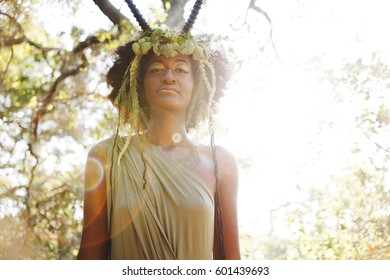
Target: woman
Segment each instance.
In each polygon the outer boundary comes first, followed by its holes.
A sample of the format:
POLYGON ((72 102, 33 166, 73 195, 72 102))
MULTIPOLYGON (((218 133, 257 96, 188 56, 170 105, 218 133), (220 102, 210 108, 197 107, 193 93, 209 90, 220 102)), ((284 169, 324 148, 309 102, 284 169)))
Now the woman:
MULTIPOLYGON (((188 129, 197 127, 202 120, 210 118, 209 109, 214 97, 216 82, 214 67, 211 62, 211 53, 206 44, 190 36, 188 23, 181 34, 149 28, 132 3, 128 3, 144 31, 139 38, 118 49, 118 58, 108 74, 108 82, 113 88, 110 97, 119 110, 119 130, 127 130, 127 136, 120 137, 118 131, 115 137, 101 142, 92 147, 89 153, 86 168, 84 215, 84 226, 78 259, 240 259, 236 208, 237 184, 237 167, 234 157, 225 149, 215 146, 211 127, 211 146, 196 145, 187 136, 188 129)), ((197 1, 190 19, 191 26, 200 7, 201 1, 197 1)))

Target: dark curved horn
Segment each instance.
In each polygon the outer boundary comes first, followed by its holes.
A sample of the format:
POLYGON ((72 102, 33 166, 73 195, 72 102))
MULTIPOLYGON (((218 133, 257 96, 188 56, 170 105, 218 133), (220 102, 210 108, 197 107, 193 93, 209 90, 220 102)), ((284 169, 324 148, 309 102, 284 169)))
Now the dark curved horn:
POLYGON ((202 0, 197 0, 195 3, 190 15, 184 26, 182 30, 183 33, 189 32, 192 28, 195 21, 198 15, 200 9, 203 2, 202 0))
POLYGON ((125 1, 136 19, 143 31, 148 31, 152 29, 143 17, 140 12, 134 4, 132 0, 125 0, 125 1))

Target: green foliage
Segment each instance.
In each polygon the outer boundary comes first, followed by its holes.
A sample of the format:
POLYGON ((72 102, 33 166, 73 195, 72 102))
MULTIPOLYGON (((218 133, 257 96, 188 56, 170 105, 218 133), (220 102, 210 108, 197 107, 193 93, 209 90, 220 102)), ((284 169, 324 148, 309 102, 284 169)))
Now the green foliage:
MULTIPOLYGON (((377 178, 378 174, 371 174, 371 179, 367 180, 365 176, 369 175, 363 170, 358 168, 334 179, 334 183, 323 190, 309 189, 309 199, 299 204, 291 204, 283 208, 283 212, 276 213, 283 217, 288 217, 284 222, 283 228, 291 237, 284 253, 276 258, 299 259, 390 259, 389 240, 389 209, 384 208, 390 198, 388 191, 384 187, 383 181, 373 182, 374 178, 377 178)), ((276 218, 274 222, 282 222, 276 218)))
MULTIPOLYGON (((107 93, 104 74, 109 66, 111 56, 115 48, 127 38, 117 27, 106 30, 87 31, 74 25, 68 35, 65 30, 58 36, 48 33, 40 22, 39 10, 43 7, 40 1, 25 1, 0 2, 0 21, 2 42, 0 44, 0 223, 0 259, 73 259, 77 254, 82 223, 83 172, 87 149, 96 141, 110 136, 113 130, 115 115, 111 106, 104 97, 107 93), (73 49, 69 50, 69 39, 65 38, 71 38, 73 49)), ((45 9, 54 9, 60 5, 66 13, 72 14, 75 8, 80 6, 79 1, 66 1, 72 6, 62 5, 59 0, 45 3, 45 9)), ((123 29, 129 30, 129 26, 123 29)))
MULTIPOLYGON (((389 121, 390 111, 390 96, 388 92, 388 80, 389 70, 379 54, 372 54, 372 60, 363 62, 360 58, 353 62, 345 63, 337 79, 332 70, 328 73, 329 81, 334 84, 334 89, 336 96, 335 106, 354 105, 354 110, 347 112, 355 118, 353 126, 349 128, 352 132, 352 145, 349 152, 349 161, 335 174, 329 174, 328 183, 321 185, 306 185, 302 182, 298 191, 303 198, 295 202, 289 202, 272 213, 273 230, 270 235, 283 241, 285 246, 283 251, 276 254, 273 247, 266 249, 265 258, 286 259, 390 259, 390 210, 389 206, 390 196, 388 169, 390 162, 390 125, 389 121)), ((338 123, 330 118, 329 122, 323 124, 323 132, 328 127, 333 127, 338 123)), ((326 160, 325 154, 319 159, 326 160)))

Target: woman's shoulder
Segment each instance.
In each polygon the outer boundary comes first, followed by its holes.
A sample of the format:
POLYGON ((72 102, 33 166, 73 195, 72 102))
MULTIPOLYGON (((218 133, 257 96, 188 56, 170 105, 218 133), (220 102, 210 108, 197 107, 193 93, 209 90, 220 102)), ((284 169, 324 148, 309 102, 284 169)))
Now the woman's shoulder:
POLYGON ((218 157, 224 161, 227 161, 232 163, 234 162, 235 164, 236 160, 236 159, 233 153, 229 150, 221 146, 216 146, 217 155, 217 159, 218 157))
MULTIPOLYGON (((221 146, 215 146, 215 154, 217 161, 218 172, 218 176, 220 180, 220 186, 225 190, 229 190, 226 192, 232 194, 236 193, 238 186, 238 167, 236 159, 233 153, 227 149, 221 146)), ((200 148, 203 153, 207 153, 207 156, 212 167, 214 170, 214 161, 213 148, 210 146, 204 145, 200 148)))
POLYGON ((88 158, 92 157, 99 160, 104 161, 107 159, 108 149, 112 142, 112 138, 107 138, 96 143, 91 147, 88 153, 88 158))
MULTIPOLYGON (((221 146, 217 145, 215 147, 215 153, 219 169, 223 169, 228 172, 237 168, 237 164, 236 159, 233 153, 227 149, 221 146)), ((209 145, 202 145, 198 148, 200 148, 201 152, 206 154, 210 157, 213 158, 213 148, 209 145)))

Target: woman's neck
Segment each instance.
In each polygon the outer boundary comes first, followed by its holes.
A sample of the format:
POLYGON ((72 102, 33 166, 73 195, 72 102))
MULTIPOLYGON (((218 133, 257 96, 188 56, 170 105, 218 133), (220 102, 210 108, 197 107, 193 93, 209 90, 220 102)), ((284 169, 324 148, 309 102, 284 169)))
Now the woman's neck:
POLYGON ((175 114, 168 113, 152 114, 150 120, 150 129, 148 132, 148 136, 151 143, 155 145, 159 146, 163 148, 169 148, 173 146, 191 144, 187 137, 185 125, 185 117, 179 117, 175 114))

